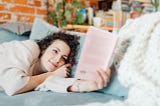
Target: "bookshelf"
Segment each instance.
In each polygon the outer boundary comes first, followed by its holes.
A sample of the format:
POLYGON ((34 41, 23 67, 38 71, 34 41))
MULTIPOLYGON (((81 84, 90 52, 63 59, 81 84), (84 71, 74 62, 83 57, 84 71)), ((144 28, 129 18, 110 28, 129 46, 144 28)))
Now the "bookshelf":
MULTIPOLYGON (((135 18, 140 16, 140 15, 148 13, 153 12, 153 7, 150 1, 151 0, 121 0, 121 7, 123 7, 119 10, 114 10, 110 9, 107 11, 102 11, 104 12, 99 14, 101 15, 97 15, 94 17, 100 17, 102 20, 102 22, 99 28, 104 29, 110 31, 114 30, 114 28, 118 29, 118 30, 126 23, 127 19, 131 18, 135 18)), ((65 26, 61 29, 70 30, 81 32, 86 32, 87 30, 90 26, 91 25, 69 25, 65 26)), ((96 3, 99 1, 101 1, 102 0, 97 0, 96 3)), ((100 11, 102 10, 97 10, 100 11)))
POLYGON ((103 29, 113 30, 113 29, 115 25, 114 26, 115 22, 115 13, 112 11, 107 11, 106 13, 105 11, 103 17, 101 17, 102 19, 102 23, 100 27, 105 28, 103 29))
POLYGON ((130 18, 130 14, 128 12, 118 11, 108 10, 110 11, 105 12, 103 17, 102 18, 102 23, 101 27, 102 29, 106 29, 110 31, 114 30, 114 28, 119 29, 123 26, 128 18, 130 18))

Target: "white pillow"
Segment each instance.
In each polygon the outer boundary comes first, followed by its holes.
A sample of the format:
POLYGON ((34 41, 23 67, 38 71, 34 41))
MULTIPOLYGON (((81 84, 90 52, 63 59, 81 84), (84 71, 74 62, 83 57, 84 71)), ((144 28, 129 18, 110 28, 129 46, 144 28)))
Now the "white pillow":
POLYGON ((34 21, 31 32, 30 38, 28 39, 37 40, 35 39, 40 39, 54 32, 58 32, 60 29, 54 26, 53 26, 50 24, 42 20, 43 19, 36 18, 34 21))

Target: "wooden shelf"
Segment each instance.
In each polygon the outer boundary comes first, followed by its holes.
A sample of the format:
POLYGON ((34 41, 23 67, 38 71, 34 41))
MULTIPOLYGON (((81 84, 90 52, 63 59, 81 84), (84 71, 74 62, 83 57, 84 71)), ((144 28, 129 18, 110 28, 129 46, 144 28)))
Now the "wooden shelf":
POLYGON ((90 26, 88 25, 74 25, 68 24, 67 26, 63 26, 62 29, 65 30, 71 30, 79 32, 86 32, 90 26))
MULTIPOLYGON (((60 29, 67 30, 71 30, 79 32, 87 32, 87 31, 90 26, 88 25, 73 25, 69 24, 66 26, 64 26, 60 29)), ((100 28, 105 30, 112 31, 114 29, 109 27, 103 26, 101 26, 100 28)))
POLYGON ((105 26, 101 26, 100 28, 105 30, 112 31, 113 29, 113 28, 105 26))
POLYGON ((136 1, 144 3, 151 3, 151 1, 149 0, 133 0, 131 1, 136 1))
POLYGON ((62 29, 65 29, 63 30, 68 29, 87 29, 91 26, 85 25, 73 25, 69 24, 66 26, 62 27, 62 29))

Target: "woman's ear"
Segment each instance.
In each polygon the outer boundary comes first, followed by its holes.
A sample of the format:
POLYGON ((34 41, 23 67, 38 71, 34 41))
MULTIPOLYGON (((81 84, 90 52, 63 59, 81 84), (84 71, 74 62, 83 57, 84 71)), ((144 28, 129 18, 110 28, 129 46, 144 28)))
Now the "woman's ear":
POLYGON ((45 52, 45 50, 44 50, 40 52, 39 59, 45 52))
POLYGON ((44 54, 45 52, 45 50, 41 51, 41 54, 44 54))

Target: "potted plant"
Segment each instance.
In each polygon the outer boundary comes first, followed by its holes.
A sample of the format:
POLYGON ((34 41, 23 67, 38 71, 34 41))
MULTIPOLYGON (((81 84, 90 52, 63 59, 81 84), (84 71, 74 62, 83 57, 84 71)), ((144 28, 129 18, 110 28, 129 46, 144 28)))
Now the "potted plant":
POLYGON ((54 6, 53 11, 51 12, 49 12, 48 16, 51 18, 52 22, 52 24, 58 27, 61 27, 67 25, 68 23, 73 24, 81 24, 82 16, 82 15, 77 13, 77 11, 81 8, 82 8, 81 2, 78 0, 53 0, 54 6))
POLYGON ((159 4, 159 0, 151 0, 151 3, 154 7, 156 12, 157 11, 158 11, 159 4))

